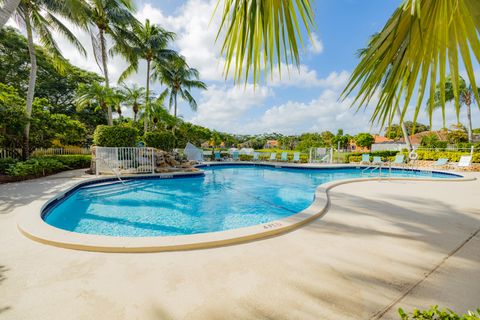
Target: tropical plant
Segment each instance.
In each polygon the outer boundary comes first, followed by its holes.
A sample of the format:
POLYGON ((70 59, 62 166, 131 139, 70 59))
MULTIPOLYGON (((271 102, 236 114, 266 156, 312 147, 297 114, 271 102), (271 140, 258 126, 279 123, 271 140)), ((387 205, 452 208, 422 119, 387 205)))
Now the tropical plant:
POLYGON ((144 103, 145 99, 145 88, 139 86, 135 84, 130 87, 123 84, 121 87, 124 97, 124 104, 131 107, 134 114, 134 118, 133 119, 136 123, 138 114, 144 103))
MULTIPOLYGON (((16 12, 17 20, 24 25, 26 31, 30 62, 30 67, 29 82, 26 101, 26 109, 27 117, 30 118, 32 111, 32 106, 34 98, 37 73, 37 63, 36 50, 33 37, 35 32, 43 46, 55 62, 55 66, 61 69, 64 64, 64 60, 56 41, 53 36, 52 31, 62 34, 65 38, 73 44, 79 52, 86 55, 86 51, 72 32, 59 20, 58 15, 74 22, 79 20, 77 14, 82 6, 81 1, 69 0, 66 5, 61 5, 57 1, 49 0, 22 0, 18 6, 16 12)), ((24 130, 23 159, 29 158, 29 145, 30 123, 28 122, 24 130)))
MULTIPOLYGON (((145 59, 147 64, 146 77, 145 109, 150 109, 150 75, 153 62, 157 64, 163 64, 176 55, 176 52, 167 48, 169 42, 173 40, 175 36, 174 32, 169 32, 157 25, 153 24, 147 19, 144 25, 138 24, 133 26, 132 30, 119 30, 119 39, 113 47, 112 52, 121 54, 127 59, 129 65, 119 78, 119 81, 123 81, 133 73, 138 72, 139 59, 145 59)), ((148 131, 148 120, 144 125, 144 131, 148 131)))
MULTIPOLYGON (((465 105, 467 110, 467 121, 468 141, 472 143, 473 135, 471 109, 471 104, 475 102, 474 97, 475 93, 471 85, 467 86, 465 80, 460 76, 460 82, 458 86, 459 103, 460 107, 465 105)), ((442 107, 441 100, 442 90, 444 93, 444 98, 445 102, 449 102, 455 99, 453 82, 451 76, 447 76, 443 89, 441 88, 441 84, 437 84, 435 94, 435 100, 433 105, 433 109, 437 109, 442 107)), ((459 117, 459 109, 457 109, 457 120, 459 117)), ((476 88, 476 93, 480 92, 480 88, 476 88)), ((445 118, 445 114, 443 111, 443 118, 445 118)))
MULTIPOLYGON (((106 88, 110 88, 110 82, 108 70, 108 56, 107 41, 106 34, 115 42, 122 42, 120 34, 123 34, 123 30, 129 27, 135 26, 138 22, 133 15, 134 8, 132 0, 87 0, 88 8, 86 14, 88 18, 88 28, 91 38, 94 56, 98 66, 102 72, 105 79, 105 84, 106 88)), ((113 126, 112 108, 107 104, 108 124, 113 126)))
POLYGON ((97 109, 106 110, 112 106, 114 98, 114 91, 110 88, 95 82, 89 85, 85 84, 82 84, 78 86, 76 101, 78 110, 82 110, 90 106, 94 106, 96 110, 97 109))
POLYGON ((244 77, 247 82, 249 75, 253 73, 253 80, 255 84, 261 79, 259 74, 262 69, 272 71, 276 63, 280 73, 282 61, 299 65, 299 47, 303 45, 302 34, 299 19, 310 37, 310 29, 314 24, 314 15, 310 0, 286 0, 282 1, 274 0, 251 1, 247 0, 225 0, 223 8, 221 23, 216 40, 223 36, 222 31, 226 31, 221 51, 225 55, 226 59, 224 71, 227 77, 230 69, 234 67, 234 79, 239 82, 244 77))
POLYGON ((195 68, 190 68, 183 57, 176 57, 171 59, 164 64, 155 64, 154 77, 160 80, 161 83, 168 86, 160 96, 169 96, 169 109, 174 108, 174 116, 177 117, 177 96, 179 95, 186 101, 187 101, 192 110, 196 111, 197 107, 197 104, 190 91, 195 88, 205 90, 207 89, 207 85, 203 82, 199 80, 199 73, 195 68))
MULTIPOLYGON (((459 86, 460 82, 459 61, 463 60, 464 66, 472 87, 476 87, 471 52, 476 60, 480 62, 480 41, 478 35, 480 24, 478 17, 480 10, 480 2, 476 0, 450 0, 446 1, 426 0, 405 0, 388 21, 380 33, 374 35, 366 48, 360 51, 361 60, 353 72, 349 81, 342 94, 343 99, 355 92, 352 106, 357 105, 358 109, 371 103, 376 104, 370 121, 383 125, 390 124, 396 114, 402 123, 416 87, 417 97, 413 121, 416 122, 426 92, 427 96, 427 110, 433 110, 436 81, 440 79, 440 88, 445 88, 447 65, 452 77, 455 105, 459 109, 459 86)), ((442 111, 445 107, 445 90, 440 90, 440 100, 442 111)), ((475 100, 480 101, 478 93, 474 91, 475 100)), ((408 135, 403 132, 408 144, 408 135)))

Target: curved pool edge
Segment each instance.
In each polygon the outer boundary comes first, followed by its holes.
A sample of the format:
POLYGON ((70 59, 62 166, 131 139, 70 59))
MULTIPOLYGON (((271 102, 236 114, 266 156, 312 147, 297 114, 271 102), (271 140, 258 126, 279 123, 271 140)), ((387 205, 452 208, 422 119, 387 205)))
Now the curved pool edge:
MULTIPOLYGON (((330 204, 329 190, 340 185, 358 182, 379 181, 397 181, 395 180, 442 182, 456 182, 473 181, 477 179, 454 174, 459 178, 446 178, 376 177, 350 179, 331 181, 320 185, 316 187, 314 200, 309 207, 295 214, 285 218, 258 225, 216 232, 187 235, 147 237, 119 237, 85 234, 68 231, 51 226, 42 219, 42 215, 46 207, 53 202, 67 195, 82 186, 112 180, 112 178, 97 178, 81 181, 55 197, 49 200, 42 205, 31 208, 36 212, 27 212, 19 219, 17 226, 20 232, 28 238, 41 243, 64 248, 87 251, 119 253, 130 253, 174 251, 202 249, 244 243, 285 233, 296 229, 326 214, 330 204)), ((137 179, 154 178, 172 178, 176 176, 188 176, 203 175, 202 171, 197 172, 134 176, 124 177, 137 179)), ((322 169, 328 166, 295 165, 296 168, 322 169)), ((293 167, 282 163, 262 163, 262 165, 278 167, 293 167)), ((435 171, 435 172, 452 174, 451 172, 435 171)), ((238 164, 248 165, 249 163, 242 162, 238 164)), ((341 167, 359 167, 350 165, 341 167)))

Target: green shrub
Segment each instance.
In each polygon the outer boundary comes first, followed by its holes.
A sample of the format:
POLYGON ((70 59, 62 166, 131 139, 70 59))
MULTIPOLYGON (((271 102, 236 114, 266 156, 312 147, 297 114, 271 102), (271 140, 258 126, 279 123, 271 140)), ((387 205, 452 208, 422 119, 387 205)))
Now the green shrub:
POLYGON ((137 142, 138 134, 138 130, 134 128, 127 126, 120 125, 114 126, 98 125, 94 133, 94 144, 101 147, 135 147, 137 142))
POLYGON ((18 160, 11 158, 0 158, 0 174, 5 174, 7 169, 11 166, 18 162, 16 161, 18 160))
POLYGON ((438 306, 434 306, 427 310, 420 310, 416 309, 411 313, 405 313, 403 309, 399 308, 398 312, 402 320, 455 320, 480 320, 480 309, 477 309, 477 313, 470 311, 463 315, 458 315, 450 309, 445 309, 439 310, 438 306))
POLYGON ((395 157, 399 152, 398 151, 394 151, 384 150, 386 151, 365 152, 356 152, 346 155, 345 160, 347 163, 354 162, 360 162, 362 158, 362 154, 370 154, 370 161, 373 161, 373 156, 379 156, 381 157, 383 161, 389 161, 395 157))
POLYGON ((24 162, 18 162, 10 166, 6 171, 7 174, 14 177, 34 177, 43 176, 61 171, 66 167, 63 164, 55 159, 54 159, 33 158, 24 162))
POLYGON ((171 151, 175 146, 175 137, 172 133, 168 132, 160 132, 156 131, 158 132, 148 132, 144 135, 144 139, 147 146, 150 147, 157 148, 166 151, 171 151))
POLYGON ((447 138, 449 143, 454 144, 465 142, 469 141, 468 140, 468 136, 466 132, 462 130, 452 130, 454 131, 450 131, 447 135, 447 138))
POLYGON ((65 166, 66 169, 79 169, 86 168, 90 167, 91 161, 91 155, 56 155, 52 156, 44 156, 34 158, 36 159, 52 159, 57 161, 61 163, 65 166))

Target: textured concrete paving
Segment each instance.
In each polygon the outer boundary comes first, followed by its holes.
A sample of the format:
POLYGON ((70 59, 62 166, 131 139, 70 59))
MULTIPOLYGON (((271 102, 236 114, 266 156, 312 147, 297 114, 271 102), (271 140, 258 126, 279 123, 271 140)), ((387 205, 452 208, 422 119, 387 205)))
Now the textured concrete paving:
POLYGON ((0 186, 0 319, 368 319, 378 317, 396 320, 396 309, 400 306, 409 309, 437 304, 462 312, 480 306, 480 182, 365 182, 339 186, 331 191, 332 207, 323 218, 287 234, 241 245, 194 251, 139 254, 117 254, 82 252, 47 246, 25 238, 17 231, 16 220, 24 208, 33 202, 45 200, 81 179, 81 171, 73 171, 42 179, 0 186))

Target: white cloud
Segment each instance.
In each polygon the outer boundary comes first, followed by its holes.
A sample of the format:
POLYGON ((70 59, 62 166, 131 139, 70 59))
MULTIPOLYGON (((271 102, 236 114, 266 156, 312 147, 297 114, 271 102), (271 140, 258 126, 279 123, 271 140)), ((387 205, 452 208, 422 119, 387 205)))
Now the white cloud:
POLYGON ((316 33, 312 33, 311 36, 310 42, 308 48, 308 52, 315 54, 319 54, 323 52, 324 48, 322 41, 321 41, 316 33))
POLYGON ((319 78, 316 71, 308 68, 308 66, 301 64, 298 69, 295 67, 288 67, 284 64, 282 64, 282 72, 281 76, 277 68, 272 72, 272 78, 268 83, 269 85, 276 86, 302 87, 306 88, 310 87, 339 88, 345 86, 349 78, 350 74, 346 71, 336 72, 337 71, 332 72, 325 78, 319 78))
POLYGON ((335 132, 337 129, 342 128, 347 132, 352 133, 363 131, 369 131, 370 127, 368 123, 368 114, 361 112, 355 114, 354 110, 350 109, 351 100, 348 99, 342 102, 338 101, 338 91, 328 88, 323 90, 317 98, 305 103, 303 102, 289 101, 283 104, 269 108, 260 118, 253 121, 241 129, 247 132, 255 131, 256 133, 267 132, 279 132, 285 134, 298 134, 304 132, 317 132, 327 130, 335 132))
POLYGON ((265 87, 257 86, 255 89, 253 85, 247 85, 246 87, 242 86, 228 87, 211 86, 208 91, 203 92, 201 101, 198 106, 198 110, 194 117, 189 120, 194 123, 226 132, 232 132, 237 128, 243 126, 242 119, 246 114, 254 108, 263 106, 267 98, 273 95, 273 91, 265 87))

